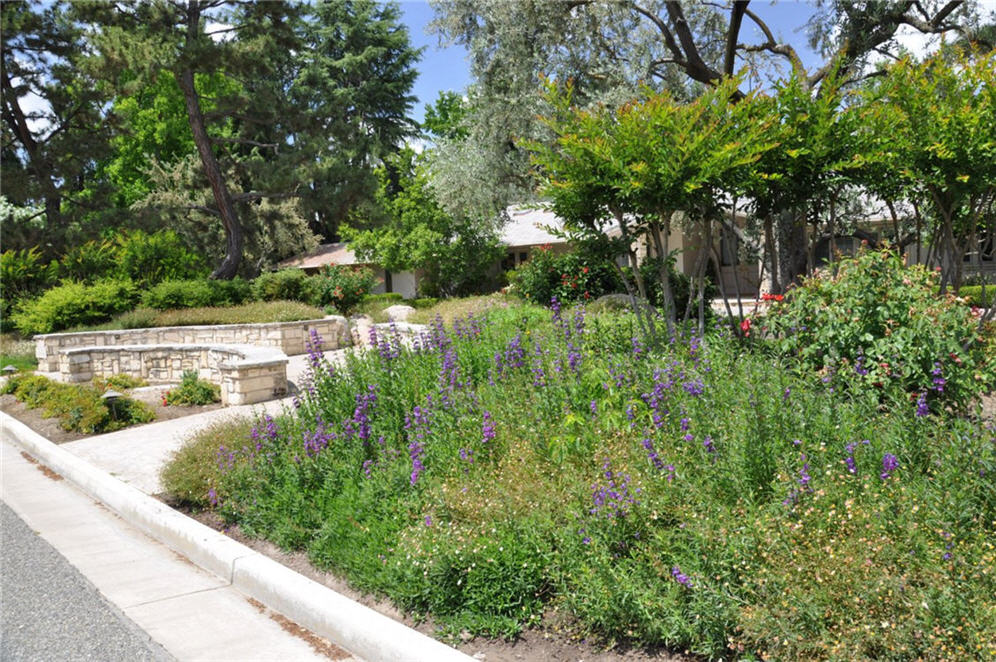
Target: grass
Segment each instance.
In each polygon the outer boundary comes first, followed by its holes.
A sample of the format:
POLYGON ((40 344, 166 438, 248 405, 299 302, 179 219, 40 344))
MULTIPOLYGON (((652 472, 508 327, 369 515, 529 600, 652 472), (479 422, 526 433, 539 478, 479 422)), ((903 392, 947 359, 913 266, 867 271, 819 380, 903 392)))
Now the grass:
POLYGON ((38 364, 35 354, 35 342, 23 339, 12 333, 0 334, 0 368, 12 365, 22 372, 36 370, 38 364))
POLYGON ((222 474, 219 464, 219 449, 241 447, 248 437, 253 423, 251 419, 235 417, 216 421, 197 433, 175 452, 170 462, 164 467, 160 478, 165 491, 180 504, 197 509, 205 509, 212 505, 210 495, 212 487, 218 485, 222 474))
POLYGON ((605 643, 686 650, 709 658, 846 659, 966 658, 996 656, 996 491, 996 433, 976 420, 940 411, 919 415, 905 392, 868 387, 845 369, 826 381, 772 352, 767 344, 744 345, 719 329, 700 339, 686 334, 653 351, 634 339, 634 321, 626 315, 549 312, 490 296, 444 303, 428 313, 455 319, 448 328, 436 326, 414 351, 394 339, 332 371, 320 364, 298 408, 284 416, 217 431, 196 442, 182 469, 201 505, 216 499, 223 517, 284 547, 306 550, 315 564, 346 576, 357 588, 387 595, 417 619, 431 614, 450 637, 464 631, 511 638, 556 610, 575 636, 595 637, 605 643))
POLYGON ((272 302, 255 302, 229 307, 209 307, 158 311, 146 308, 139 308, 118 316, 107 323, 74 327, 65 332, 95 331, 180 326, 286 322, 323 318, 325 314, 321 309, 303 303, 291 301, 274 301, 272 302))
POLYGON ((456 320, 472 314, 479 314, 487 310, 498 308, 507 308, 513 305, 520 305, 520 300, 500 293, 495 294, 442 300, 430 307, 417 309, 409 319, 410 323, 427 324, 435 320, 437 316, 441 317, 445 324, 450 325, 456 320))

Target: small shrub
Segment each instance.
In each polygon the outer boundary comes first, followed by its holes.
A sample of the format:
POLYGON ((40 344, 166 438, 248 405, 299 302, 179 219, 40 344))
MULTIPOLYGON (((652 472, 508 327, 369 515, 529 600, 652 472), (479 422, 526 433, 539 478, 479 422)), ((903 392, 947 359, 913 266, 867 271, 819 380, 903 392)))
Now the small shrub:
POLYGON ((991 307, 996 299, 996 284, 988 284, 985 289, 985 297, 983 297, 983 289, 981 285, 962 286, 959 291, 959 297, 966 300, 966 304, 982 308, 991 307))
POLYGON ((142 297, 142 305, 151 308, 162 310, 185 308, 201 307, 214 305, 214 294, 208 280, 177 280, 161 282, 145 292, 142 297))
POLYGON ((404 301, 403 297, 400 293, 388 292, 389 293, 369 294, 365 295, 362 301, 364 304, 369 303, 396 303, 404 301))
POLYGON ((196 371, 184 371, 180 385, 166 392, 164 399, 166 405, 204 405, 220 401, 220 388, 216 385, 198 378, 196 371))
POLYGON ((46 262, 37 248, 31 248, 17 251, 9 250, 0 254, 0 323, 5 328, 9 326, 10 315, 16 303, 22 300, 36 295, 52 285, 57 275, 59 265, 55 262, 46 262))
POLYGON ((251 288, 252 298, 258 301, 298 301, 310 303, 317 301, 313 280, 301 269, 291 268, 262 274, 251 282, 251 288))
POLYGON ((417 309, 425 309, 433 307, 439 303, 440 299, 432 297, 422 297, 411 300, 410 305, 417 309))
POLYGON ((125 374, 117 374, 108 376, 96 376, 91 380, 91 384, 99 391, 103 393, 110 389, 117 390, 128 390, 140 387, 147 386, 148 382, 140 378, 125 374))
POLYGON ((774 303, 766 320, 778 351, 796 358, 805 369, 842 380, 862 390, 870 389, 884 394, 893 386, 909 394, 919 394, 933 402, 950 404, 960 408, 991 385, 996 368, 993 364, 992 340, 977 342, 977 326, 967 309, 950 296, 941 299, 934 292, 936 274, 918 265, 907 267, 899 254, 888 249, 863 251, 838 263, 836 275, 826 271, 804 281, 801 286, 788 291, 783 302, 774 303))
POLYGON ((101 278, 119 274, 117 252, 114 244, 108 240, 98 241, 93 240, 70 248, 62 257, 59 263, 59 278, 76 282, 91 283, 101 278))
MULTIPOLYGON (((697 292, 693 287, 692 279, 688 275, 675 271, 673 260, 669 260, 668 269, 669 279, 676 308, 675 315, 680 319, 684 316, 691 297, 691 316, 695 317, 697 313, 697 292)), ((647 259, 639 266, 641 275, 647 286, 647 292, 649 301, 658 308, 663 308, 663 292, 659 275, 660 259, 647 259)), ((714 270, 709 269, 711 273, 707 274, 704 294, 705 310, 707 316, 711 315, 711 308, 708 303, 717 295, 718 290, 714 283, 717 279, 714 270)))
POLYGON ((224 493, 218 494, 222 483, 219 465, 219 450, 223 447, 232 449, 240 448, 247 443, 252 421, 243 417, 215 422, 192 436, 173 456, 162 470, 161 479, 165 492, 179 503, 201 509, 214 505, 209 492, 214 488, 216 500, 223 497, 224 493))
POLYGON ((612 268, 602 260, 581 252, 558 254, 549 246, 542 246, 531 251, 530 259, 509 274, 509 279, 517 295, 530 302, 546 306, 554 296, 563 303, 592 300, 607 293, 621 291, 622 285, 612 268))
POLYGON ((132 281, 116 280, 103 280, 90 285, 73 282, 67 282, 46 292, 37 299, 25 302, 14 312, 13 321, 18 331, 24 336, 54 332, 78 325, 98 323, 111 319, 114 315, 131 309, 137 301, 137 291, 132 281))
POLYGON ((171 280, 184 280, 206 276, 208 271, 206 263, 202 256, 190 250, 182 238, 172 230, 163 230, 151 234, 138 230, 119 234, 116 239, 115 253, 116 273, 144 286, 152 285, 171 280))
POLYGON ((372 271, 366 268, 356 268, 338 265, 325 266, 319 275, 315 277, 316 302, 320 305, 333 305, 341 314, 348 314, 356 307, 377 283, 372 271))
POLYGON ((116 328, 127 329, 152 328, 159 325, 156 322, 159 312, 150 308, 137 308, 121 315, 115 318, 113 326, 116 328))

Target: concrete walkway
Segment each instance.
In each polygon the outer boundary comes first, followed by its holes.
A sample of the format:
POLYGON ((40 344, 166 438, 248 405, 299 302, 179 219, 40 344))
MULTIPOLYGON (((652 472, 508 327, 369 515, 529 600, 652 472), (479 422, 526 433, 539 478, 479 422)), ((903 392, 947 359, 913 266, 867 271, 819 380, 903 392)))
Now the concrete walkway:
MULTIPOLYGON (((469 659, 465 655, 310 580, 171 509, 151 497, 160 492, 159 473, 166 462, 193 432, 224 418, 265 412, 274 414, 291 405, 291 398, 257 405, 213 410, 193 416, 153 423, 57 446, 1 412, 2 500, 82 573, 109 601, 179 660, 297 660, 324 659, 440 661, 469 659)), ((307 370, 307 355, 291 357, 287 378, 298 385, 307 370)), ((325 353, 330 362, 340 362, 349 349, 325 353)))

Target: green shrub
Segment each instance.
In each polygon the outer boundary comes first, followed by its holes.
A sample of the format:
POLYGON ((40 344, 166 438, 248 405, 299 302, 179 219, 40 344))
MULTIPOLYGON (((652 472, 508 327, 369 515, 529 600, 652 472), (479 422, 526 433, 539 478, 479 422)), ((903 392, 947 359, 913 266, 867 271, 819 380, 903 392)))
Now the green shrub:
POLYGON ((129 329, 150 328, 157 326, 157 318, 160 312, 150 308, 137 308, 120 315, 113 320, 113 323, 108 325, 108 329, 113 328, 129 329))
POLYGON ((115 244, 107 240, 98 241, 91 240, 71 248, 59 260, 59 277, 64 280, 87 283, 91 283, 102 278, 111 278, 120 274, 119 263, 119 258, 115 244))
POLYGON ((18 331, 23 335, 50 333, 78 325, 98 323, 111 319, 114 315, 132 309, 137 301, 137 290, 132 282, 120 280, 102 280, 90 285, 73 282, 66 282, 45 292, 41 297, 21 304, 13 315, 13 321, 18 331))
POLYGON ((996 299, 996 284, 988 284, 985 289, 985 298, 983 298, 983 287, 979 285, 962 286, 959 291, 959 297, 965 299, 969 305, 984 308, 990 307, 996 299))
POLYGON ((432 297, 422 297, 411 300, 409 303, 416 309, 424 309, 431 308, 439 303, 440 299, 432 297))
POLYGON ((377 283, 373 273, 370 269, 338 265, 331 265, 323 268, 315 278, 314 283, 317 303, 322 306, 333 305, 341 314, 348 314, 356 307, 377 283))
POLYGON ((180 384, 166 392, 164 400, 167 405, 205 405, 220 401, 220 390, 219 386, 198 378, 196 371, 184 371, 180 384))
POLYGON ((144 293, 142 299, 143 306, 160 310, 214 306, 227 306, 241 304, 251 296, 249 283, 240 278, 229 280, 198 279, 165 281, 154 286, 144 293))
POLYGON ((108 376, 95 376, 91 381, 92 386, 102 393, 110 389, 117 390, 128 390, 140 387, 147 386, 148 382, 141 378, 125 374, 116 374, 108 376))
POLYGON ((936 274, 918 265, 908 266, 893 250, 866 250, 837 264, 837 274, 827 271, 805 280, 802 285, 789 291, 782 302, 773 302, 765 322, 779 352, 796 358, 805 370, 840 380, 861 390, 888 395, 891 389, 928 399, 935 408, 946 403, 962 409, 976 396, 991 387, 996 369, 992 341, 976 342, 977 325, 968 310, 951 296, 940 298, 934 292, 936 274))
POLYGON ((220 448, 241 449, 247 442, 252 421, 244 418, 217 421, 195 433, 173 456, 161 471, 161 482, 166 493, 179 503, 201 509, 212 506, 211 490, 215 490, 215 501, 225 497, 224 492, 218 493, 221 489, 220 448))
POLYGON ((215 305, 213 290, 208 280, 177 280, 175 281, 165 281, 154 286, 145 292, 142 297, 141 304, 146 307, 161 310, 210 306, 215 305))
POLYGON ((527 301, 541 305, 548 305, 554 296, 562 303, 592 300, 607 293, 622 291, 622 285, 612 268, 602 260, 580 251, 558 254, 548 245, 532 249, 529 260, 509 273, 509 281, 513 285, 515 293, 527 301))
POLYGON ((315 290, 314 280, 301 269, 292 268, 262 274, 252 281, 251 286, 252 299, 259 301, 299 301, 309 303, 314 303, 318 301, 315 290))
POLYGON ((3 393, 9 393, 30 408, 41 408, 44 417, 58 417, 62 429, 87 434, 99 434, 154 420, 155 415, 145 404, 127 397, 120 397, 111 403, 100 398, 104 390, 85 385, 67 384, 53 381, 38 375, 19 375, 10 378, 3 388, 3 393))
POLYGON ((130 232, 123 232, 117 235, 115 249, 116 273, 144 286, 152 285, 170 280, 188 280, 206 276, 209 271, 203 256, 190 250, 182 238, 172 230, 162 230, 151 234, 138 230, 130 232))
POLYGON ((52 285, 58 273, 58 263, 46 261, 36 247, 27 249, 4 251, 0 256, 0 329, 5 330, 12 327, 10 317, 15 305, 22 300, 36 295, 52 285))
POLYGON ((403 297, 400 293, 388 292, 389 293, 369 294, 365 295, 362 300, 363 304, 370 303, 398 303, 404 301, 403 297))

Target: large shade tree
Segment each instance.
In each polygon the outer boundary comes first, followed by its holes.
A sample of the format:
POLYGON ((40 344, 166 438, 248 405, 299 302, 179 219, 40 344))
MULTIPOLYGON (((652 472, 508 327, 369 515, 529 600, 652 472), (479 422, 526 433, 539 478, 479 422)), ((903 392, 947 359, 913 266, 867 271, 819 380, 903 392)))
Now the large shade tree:
MULTIPOLYGON (((303 240, 302 222, 332 239, 351 205, 373 191, 372 167, 415 127, 407 117, 413 100, 408 93, 415 77, 412 67, 418 53, 410 48, 406 31, 399 25, 397 7, 364 0, 353 2, 286 3, 204 0, 134 4, 77 4, 77 11, 95 27, 90 36, 99 54, 97 69, 125 96, 168 77, 180 92, 194 153, 167 163, 150 163, 150 177, 156 184, 144 203, 166 215, 178 213, 221 220, 226 250, 212 276, 226 279, 238 273, 245 246, 247 221, 259 227, 282 222, 303 240)), ((270 246, 294 250, 283 240, 270 246)))
POLYGON ((60 253, 75 236, 80 218, 90 210, 89 203, 103 204, 103 197, 89 201, 80 193, 90 184, 99 158, 106 153, 110 126, 104 119, 101 107, 108 101, 101 87, 80 65, 83 29, 72 17, 65 3, 5 2, 0 5, 2 39, 0 129, 4 196, 21 209, 35 209, 31 214, 4 217, 4 246, 13 249, 40 246, 50 257, 60 253))

